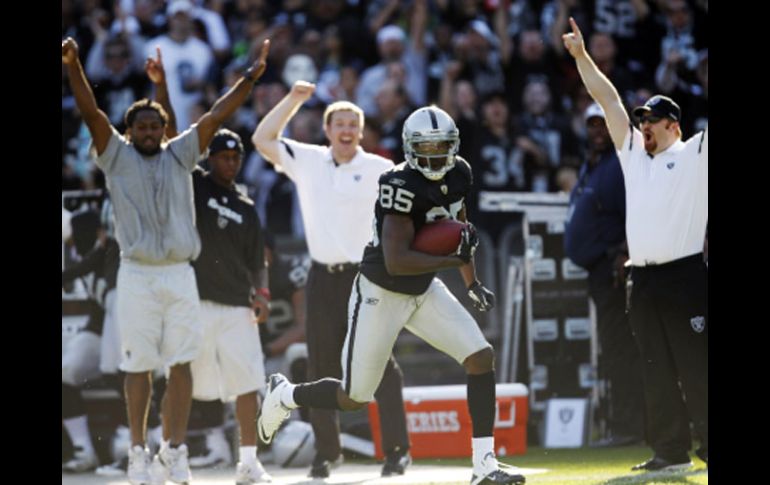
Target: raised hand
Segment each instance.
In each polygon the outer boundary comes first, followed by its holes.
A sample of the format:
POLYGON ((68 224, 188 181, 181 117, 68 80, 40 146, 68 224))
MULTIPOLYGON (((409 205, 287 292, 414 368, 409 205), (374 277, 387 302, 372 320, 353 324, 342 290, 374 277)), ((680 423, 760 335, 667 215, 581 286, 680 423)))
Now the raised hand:
POLYGON ((160 47, 156 47, 156 58, 148 57, 145 63, 145 70, 151 81, 155 84, 160 84, 165 81, 165 73, 162 61, 162 57, 160 47))
POLYGON ((569 17, 569 22, 572 29, 572 33, 566 33, 561 36, 565 47, 573 57, 577 58, 578 57, 585 54, 585 46, 582 34, 573 17, 569 17))
POLYGON ((260 50, 260 54, 258 58, 254 63, 247 71, 245 76, 253 82, 255 82, 260 78, 264 72, 266 68, 266 62, 269 51, 270 45, 270 39, 265 39, 260 50))
POLYGON ((307 101, 313 94, 317 85, 303 80, 297 80, 293 85, 291 89, 290 95, 295 99, 301 102, 307 101))
POLYGON ((77 60, 78 56, 78 46, 76 42, 73 38, 69 37, 62 41, 62 62, 67 65, 73 63, 77 60))

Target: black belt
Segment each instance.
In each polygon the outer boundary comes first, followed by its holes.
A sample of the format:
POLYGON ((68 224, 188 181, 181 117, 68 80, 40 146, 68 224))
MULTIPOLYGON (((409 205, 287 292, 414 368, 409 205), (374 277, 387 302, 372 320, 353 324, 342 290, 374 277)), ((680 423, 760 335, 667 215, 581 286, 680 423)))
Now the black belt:
POLYGON ((358 270, 360 266, 360 263, 355 263, 351 262, 331 264, 326 264, 313 260, 312 262, 312 266, 325 271, 331 274, 340 273, 348 271, 358 270))
POLYGON ((692 255, 663 263, 657 263, 653 261, 644 261, 644 264, 638 264, 634 263, 632 267, 642 269, 664 269, 673 268, 698 261, 703 262, 703 253, 697 253, 692 255))

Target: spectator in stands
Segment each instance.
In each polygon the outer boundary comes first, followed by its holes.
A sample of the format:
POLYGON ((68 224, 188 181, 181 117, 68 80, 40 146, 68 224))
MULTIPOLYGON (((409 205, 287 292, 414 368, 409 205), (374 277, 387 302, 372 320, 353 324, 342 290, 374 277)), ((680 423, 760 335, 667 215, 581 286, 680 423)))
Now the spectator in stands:
POLYGON ((168 17, 169 27, 168 33, 152 39, 147 43, 146 57, 152 57, 158 47, 163 53, 170 97, 177 118, 176 123, 180 132, 185 130, 191 125, 192 121, 190 112, 193 105, 202 99, 207 75, 214 59, 211 47, 207 44, 193 35, 193 4, 188 0, 172 0, 168 5, 166 12, 168 17))
POLYGON ((406 89, 394 79, 385 79, 377 91, 375 99, 378 113, 376 117, 381 133, 380 145, 393 154, 393 160, 399 161, 403 159, 403 152, 401 135, 403 124, 412 109, 406 89))
POLYGON ((415 9, 410 21, 409 40, 401 28, 395 25, 388 25, 376 30, 378 48, 381 59, 379 63, 367 69, 362 73, 356 94, 356 104, 362 108, 367 117, 379 115, 375 100, 376 94, 387 77, 387 64, 391 61, 401 61, 406 68, 407 77, 405 85, 405 90, 412 102, 419 106, 426 103, 427 77, 427 52, 423 38, 427 22, 427 0, 415 0, 414 5, 415 9))
POLYGON ((515 119, 516 131, 518 135, 517 145, 524 153, 524 167, 532 167, 532 175, 528 180, 527 191, 540 192, 556 191, 555 174, 561 165, 578 166, 577 149, 577 141, 566 118, 552 110, 552 96, 545 79, 533 79, 524 88, 523 99, 524 111, 515 119))
POLYGON ((120 132, 124 132, 126 127, 123 119, 123 115, 131 104, 146 96, 149 85, 147 78, 134 61, 134 56, 143 60, 144 51, 142 42, 129 34, 122 34, 109 36, 105 35, 99 35, 89 55, 86 65, 86 75, 95 83, 94 92, 98 105, 105 111, 110 121, 120 132))
MULTIPOLYGON (((524 109, 522 103, 524 88, 534 80, 546 82, 550 93, 559 93, 560 86, 559 81, 560 77, 557 70, 558 66, 552 51, 544 41, 541 33, 535 29, 527 29, 520 34, 518 41, 518 48, 514 50, 510 58, 502 58, 506 66, 506 90, 509 95, 509 102, 512 113, 519 113, 524 109)), ((556 101, 558 106, 558 97, 556 101)))

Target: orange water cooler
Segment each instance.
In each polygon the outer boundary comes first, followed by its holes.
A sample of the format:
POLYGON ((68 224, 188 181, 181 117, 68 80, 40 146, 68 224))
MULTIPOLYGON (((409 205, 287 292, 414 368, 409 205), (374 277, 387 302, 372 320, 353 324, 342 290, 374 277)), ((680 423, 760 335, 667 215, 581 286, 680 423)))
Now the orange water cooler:
MULTIPOLYGON (((467 385, 434 386, 404 387, 403 392, 409 436, 411 444, 410 454, 415 458, 434 458, 471 457, 472 426, 466 400, 467 385)), ((528 391, 526 386, 516 383, 496 384, 497 399, 494 432, 496 452, 497 456, 518 455, 526 453, 526 433, 528 414, 528 391)), ((368 408, 370 422, 376 457, 382 459, 384 455, 381 445, 381 433, 377 402, 372 400, 368 408)))

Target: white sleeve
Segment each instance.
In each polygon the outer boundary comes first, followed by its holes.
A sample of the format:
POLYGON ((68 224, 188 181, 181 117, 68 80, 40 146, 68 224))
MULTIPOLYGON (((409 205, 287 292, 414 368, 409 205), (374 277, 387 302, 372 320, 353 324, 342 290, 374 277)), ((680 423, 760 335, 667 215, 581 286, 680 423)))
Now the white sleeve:
POLYGON ((708 163, 708 126, 705 127, 702 134, 701 133, 699 144, 698 153, 701 159, 708 163))
POLYGON ((117 159, 120 152, 128 142, 123 137, 112 125, 111 127, 112 133, 105 149, 101 155, 97 155, 97 152, 92 140, 89 148, 89 152, 95 163, 106 175, 110 175, 115 172, 117 159))
POLYGON ((279 155, 280 159, 279 164, 275 165, 276 170, 280 172, 284 172, 291 180, 297 183, 299 179, 309 175, 309 169, 323 159, 328 148, 317 145, 313 145, 299 142, 288 138, 282 137, 278 139, 279 145, 279 155))
POLYGON ((617 152, 621 167, 625 176, 631 160, 636 155, 644 151, 644 139, 642 133, 632 125, 629 122, 629 131, 624 140, 622 148, 617 152))
POLYGON ((230 38, 223 20, 220 14, 216 12, 201 8, 199 11, 200 15, 200 19, 204 22, 207 32, 208 40, 211 47, 215 50, 226 50, 230 48, 230 38))

